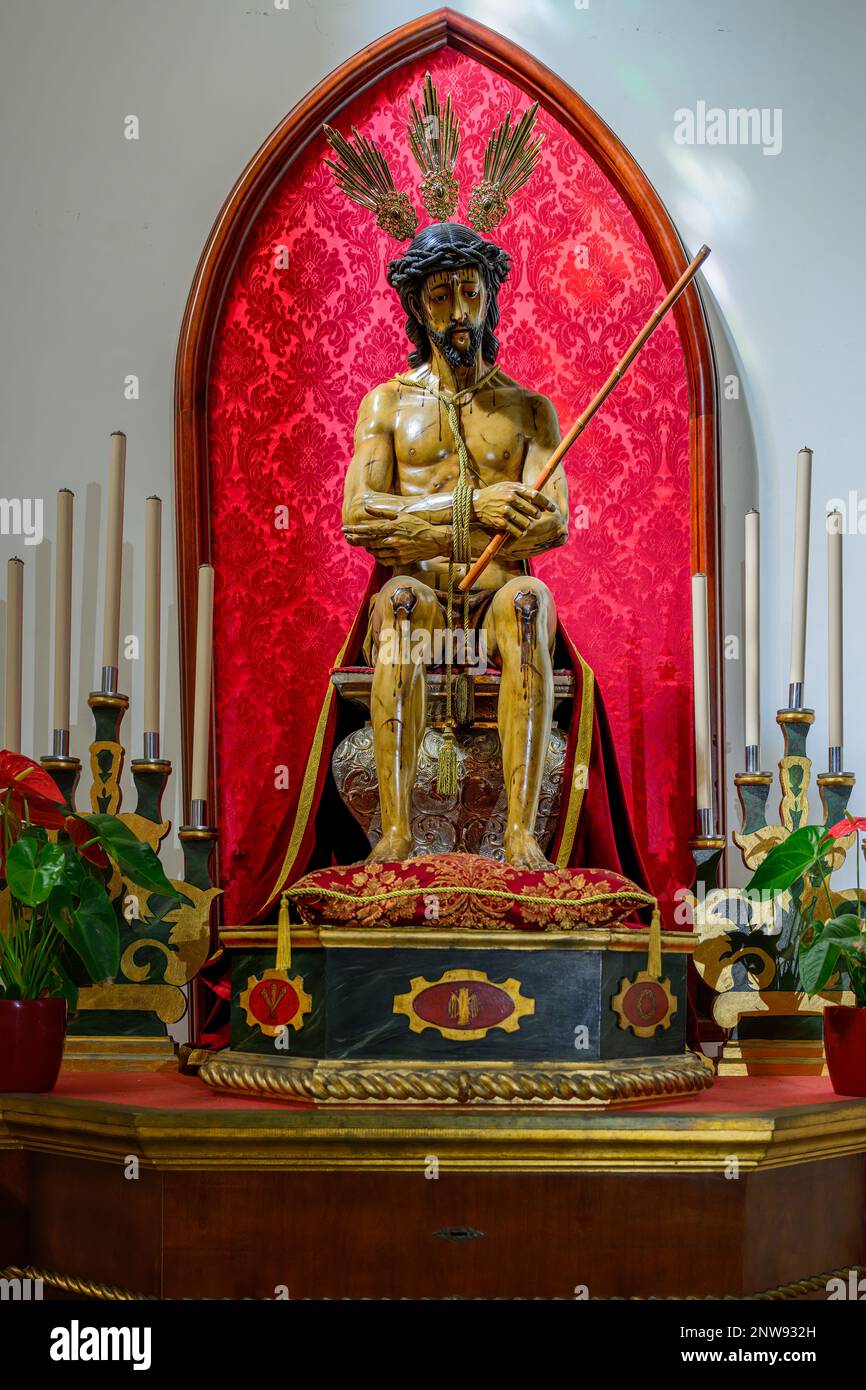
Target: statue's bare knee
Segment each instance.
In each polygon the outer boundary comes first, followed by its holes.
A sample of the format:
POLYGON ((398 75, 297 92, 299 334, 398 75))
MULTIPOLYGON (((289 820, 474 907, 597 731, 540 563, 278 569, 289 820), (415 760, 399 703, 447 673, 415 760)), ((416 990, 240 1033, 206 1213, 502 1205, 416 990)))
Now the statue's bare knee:
POLYGON ((539 674, 536 664, 536 656, 538 648, 538 637, 539 615, 541 604, 538 591, 530 587, 525 588, 521 587, 514 592, 513 601, 517 630, 517 645, 519 653, 520 671, 526 682, 531 673, 539 674))
POLYGON ((390 595, 390 604, 395 625, 399 625, 404 622, 412 623, 413 615, 418 604, 419 596, 417 589, 411 584, 395 586, 390 595))

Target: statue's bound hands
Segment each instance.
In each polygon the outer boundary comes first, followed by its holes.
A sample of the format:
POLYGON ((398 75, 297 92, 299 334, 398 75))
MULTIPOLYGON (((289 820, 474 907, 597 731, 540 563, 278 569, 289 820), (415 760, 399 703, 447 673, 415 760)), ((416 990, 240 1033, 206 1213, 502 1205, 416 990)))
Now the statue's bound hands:
POLYGON ((475 491, 473 495, 473 519, 488 531, 495 532, 505 531, 512 536, 520 538, 543 513, 557 511, 555 504, 540 492, 522 483, 508 481, 495 484, 475 491))
MULTIPOLYGON (((448 554, 451 547, 450 527, 433 525, 424 517, 404 511, 399 516, 361 522, 344 526, 343 533, 350 545, 362 547, 370 552, 379 563, 387 567, 399 568, 421 560, 436 558, 448 554)), ((368 504, 367 509, 373 515, 377 509, 374 504, 368 504)))

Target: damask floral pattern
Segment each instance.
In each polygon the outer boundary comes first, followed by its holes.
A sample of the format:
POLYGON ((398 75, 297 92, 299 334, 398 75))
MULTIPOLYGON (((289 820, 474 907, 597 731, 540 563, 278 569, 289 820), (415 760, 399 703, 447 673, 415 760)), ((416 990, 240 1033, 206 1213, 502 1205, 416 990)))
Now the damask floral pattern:
MULTIPOLYGON (((323 136, 289 169, 270 194, 246 240, 223 306, 212 357, 208 421, 213 551, 217 580, 215 645, 219 819, 227 922, 243 899, 248 842, 273 835, 283 813, 286 780, 297 791, 331 668, 363 592, 371 561, 343 543, 339 529, 342 486, 358 404, 366 390, 406 366, 407 342, 397 299, 385 280, 386 265, 398 249, 363 211, 344 201, 323 162, 323 136)), ((537 571, 552 588, 563 620, 603 687, 637 833, 655 888, 664 899, 691 876, 686 842, 691 826, 688 399, 683 357, 672 321, 664 324, 567 459, 573 531, 568 546, 538 560, 537 571)), ((512 274, 501 295, 500 362, 509 374, 551 396, 565 430, 587 402, 665 291, 646 242, 619 195, 580 145, 543 111, 544 152, 536 175, 495 235, 512 256, 512 274)), ((339 116, 342 131, 354 124, 382 143, 398 184, 416 197, 418 177, 403 136, 409 96, 418 94, 428 67, 443 97, 451 92, 462 121, 460 219, 481 168, 484 139, 509 108, 522 112, 527 100, 509 81, 449 48, 382 79, 339 116)))
POLYGON ((496 861, 462 853, 419 856, 400 864, 362 864, 318 870, 301 878, 288 892, 303 921, 316 925, 387 928, 557 931, 570 931, 585 927, 612 927, 653 902, 644 892, 624 876, 603 870, 558 868, 548 871, 524 871, 496 861))

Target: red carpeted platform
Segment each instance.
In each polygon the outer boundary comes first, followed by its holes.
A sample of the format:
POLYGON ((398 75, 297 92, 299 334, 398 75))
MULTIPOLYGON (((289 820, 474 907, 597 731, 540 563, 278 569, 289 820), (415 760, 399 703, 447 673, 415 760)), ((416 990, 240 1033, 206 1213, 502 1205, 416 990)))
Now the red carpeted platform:
MULTIPOLYGON (((211 1090, 195 1076, 166 1073, 96 1072, 64 1073, 53 1092, 58 1098, 155 1109, 204 1110, 220 1112, 297 1109, 315 1109, 311 1104, 240 1098, 211 1090)), ((793 1107, 849 1103, 850 1099, 836 1095, 828 1078, 807 1077, 725 1077, 716 1080, 710 1089, 693 1098, 630 1108, 630 1112, 653 1113, 661 1112, 727 1114, 773 1111, 793 1107)))
POLYGON ((206 1110, 220 1112, 263 1110, 304 1109, 314 1108, 308 1103, 237 1097, 213 1091, 195 1076, 162 1072, 84 1071, 62 1073, 52 1094, 65 1100, 75 1100, 158 1110, 173 1109, 184 1111, 206 1110))

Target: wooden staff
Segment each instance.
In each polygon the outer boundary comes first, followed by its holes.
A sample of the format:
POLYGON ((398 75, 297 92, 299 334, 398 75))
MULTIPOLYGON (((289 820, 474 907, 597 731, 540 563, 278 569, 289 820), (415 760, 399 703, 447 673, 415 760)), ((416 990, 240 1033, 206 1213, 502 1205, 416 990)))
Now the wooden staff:
MULTIPOLYGON (((704 245, 637 335, 606 381, 555 450, 533 485, 536 491, 541 490, 550 479, 559 463, 625 373, 629 366, 655 329, 692 280, 702 264, 710 254, 710 248, 704 245)), ((470 589, 509 537, 507 532, 500 532, 493 537, 480 557, 476 560, 458 586, 461 593, 470 589)))

